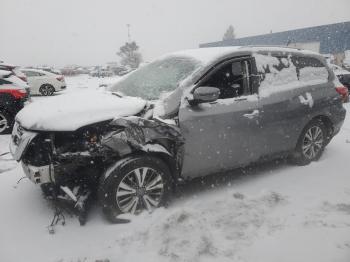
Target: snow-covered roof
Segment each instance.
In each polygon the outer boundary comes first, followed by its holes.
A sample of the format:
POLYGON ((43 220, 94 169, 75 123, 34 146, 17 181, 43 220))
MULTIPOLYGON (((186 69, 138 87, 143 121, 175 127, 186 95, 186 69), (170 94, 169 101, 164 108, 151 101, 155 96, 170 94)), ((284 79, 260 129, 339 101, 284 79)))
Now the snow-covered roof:
POLYGON ((11 74, 13 72, 6 70, 0 70, 0 77, 7 76, 11 74))
POLYGON ((219 59, 219 58, 224 57, 237 52, 245 52, 249 53, 262 52, 291 52, 305 54, 319 55, 318 53, 307 50, 303 50, 294 48, 279 46, 231 46, 227 47, 217 47, 201 48, 184 50, 171 53, 165 56, 180 56, 191 57, 199 61, 203 64, 208 64, 219 59))
POLYGON ((48 75, 55 75, 52 73, 44 70, 29 68, 25 68, 21 69, 22 73, 24 70, 24 72, 28 71, 29 72, 34 72, 43 74, 48 75))
POLYGON ((242 47, 238 47, 234 46, 236 47, 222 47, 204 48, 190 49, 178 51, 173 53, 169 54, 169 56, 180 56, 191 57, 205 64, 212 62, 214 60, 218 59, 218 58, 229 54, 235 52, 236 52, 242 47))

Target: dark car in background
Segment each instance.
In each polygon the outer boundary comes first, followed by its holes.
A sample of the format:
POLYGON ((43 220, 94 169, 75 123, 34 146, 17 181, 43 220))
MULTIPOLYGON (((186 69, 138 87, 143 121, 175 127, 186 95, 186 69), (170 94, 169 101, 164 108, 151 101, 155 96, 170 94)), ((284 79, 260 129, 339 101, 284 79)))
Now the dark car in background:
POLYGON ((346 111, 342 104, 348 97, 347 89, 340 84, 322 56, 316 53, 289 48, 275 47, 229 47, 186 50, 165 56, 140 68, 124 77, 113 86, 108 94, 97 94, 90 98, 66 95, 50 98, 39 105, 30 104, 17 115, 10 148, 15 160, 21 161, 25 174, 35 183, 40 185, 45 193, 61 199, 70 199, 77 208, 84 208, 83 202, 90 196, 97 194, 104 211, 112 221, 117 221, 117 215, 124 213, 137 213, 144 209, 150 210, 165 204, 175 185, 190 179, 226 171, 264 160, 285 157, 300 165, 306 165, 320 158, 326 146, 339 131, 345 118, 346 111), (42 112, 41 107, 50 109, 42 112))
POLYGON ((350 92, 350 72, 344 69, 340 68, 341 69, 334 70, 335 73, 341 83, 348 88, 349 92, 350 92))
POLYGON ((27 101, 29 97, 29 89, 26 83, 16 76, 11 70, 9 71, 0 69, 0 134, 9 133, 14 123, 14 119, 16 115, 24 106, 25 101, 27 101))

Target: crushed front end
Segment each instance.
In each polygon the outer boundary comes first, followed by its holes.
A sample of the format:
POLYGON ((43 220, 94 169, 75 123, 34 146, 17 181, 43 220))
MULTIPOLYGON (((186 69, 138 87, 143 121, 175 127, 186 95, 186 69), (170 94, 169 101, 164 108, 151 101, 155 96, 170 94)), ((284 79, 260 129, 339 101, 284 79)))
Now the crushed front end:
POLYGON ((145 153, 156 154, 167 159, 174 173, 179 174, 182 162, 182 153, 181 149, 183 142, 179 129, 175 125, 171 125, 155 120, 149 120, 139 117, 125 117, 110 121, 102 122, 81 128, 72 132, 57 131, 53 132, 25 130, 17 121, 14 127, 10 146, 11 152, 15 159, 21 163, 26 176, 34 183, 40 185, 46 198, 53 200, 72 204, 79 214, 80 221, 84 224, 89 200, 95 197, 101 181, 106 178, 103 175, 108 168, 117 161, 131 154, 145 153))

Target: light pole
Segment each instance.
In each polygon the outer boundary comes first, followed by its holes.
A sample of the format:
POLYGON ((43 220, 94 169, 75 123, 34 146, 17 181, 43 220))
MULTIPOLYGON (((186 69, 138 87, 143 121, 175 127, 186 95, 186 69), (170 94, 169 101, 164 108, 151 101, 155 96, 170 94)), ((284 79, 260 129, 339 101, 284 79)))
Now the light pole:
POLYGON ((130 26, 132 25, 128 24, 127 23, 128 35, 128 42, 131 42, 130 31, 130 26))

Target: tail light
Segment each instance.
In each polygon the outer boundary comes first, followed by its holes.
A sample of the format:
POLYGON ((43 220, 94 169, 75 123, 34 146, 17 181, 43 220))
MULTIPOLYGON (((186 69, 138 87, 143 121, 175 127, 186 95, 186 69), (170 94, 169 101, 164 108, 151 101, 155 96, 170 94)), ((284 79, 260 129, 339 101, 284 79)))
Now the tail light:
POLYGON ((344 103, 349 102, 349 92, 347 88, 343 86, 340 86, 335 88, 338 94, 341 96, 344 103))
POLYGON ((0 89, 0 93, 6 93, 11 95, 15 97, 15 99, 21 99, 26 97, 27 95, 27 91, 23 89, 0 89))
POLYGON ((55 78, 59 81, 64 81, 64 76, 61 75, 55 78))

